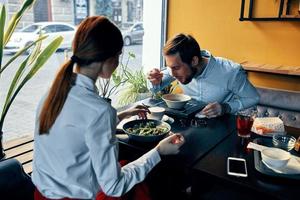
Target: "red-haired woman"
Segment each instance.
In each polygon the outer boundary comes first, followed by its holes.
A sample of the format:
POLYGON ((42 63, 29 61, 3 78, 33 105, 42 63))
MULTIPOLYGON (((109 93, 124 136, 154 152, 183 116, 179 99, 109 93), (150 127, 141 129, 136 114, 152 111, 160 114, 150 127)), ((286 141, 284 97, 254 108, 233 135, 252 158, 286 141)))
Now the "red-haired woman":
POLYGON ((118 149, 115 135, 117 120, 136 114, 145 117, 148 110, 144 107, 133 108, 118 115, 113 107, 96 93, 95 82, 98 77, 109 78, 118 65, 119 56, 122 52, 123 42, 120 30, 107 18, 100 16, 86 18, 79 26, 73 42, 73 56, 61 68, 56 77, 48 94, 42 100, 38 108, 35 132, 34 154, 32 179, 36 187, 35 199, 95 199, 98 192, 108 196, 119 197, 129 191, 133 186, 142 181, 153 167, 160 162, 160 155, 175 154, 179 151, 179 147, 185 142, 181 135, 173 135, 164 139, 154 148, 140 158, 122 167, 118 164, 118 149), (172 142, 176 137, 180 138, 178 142, 172 142))

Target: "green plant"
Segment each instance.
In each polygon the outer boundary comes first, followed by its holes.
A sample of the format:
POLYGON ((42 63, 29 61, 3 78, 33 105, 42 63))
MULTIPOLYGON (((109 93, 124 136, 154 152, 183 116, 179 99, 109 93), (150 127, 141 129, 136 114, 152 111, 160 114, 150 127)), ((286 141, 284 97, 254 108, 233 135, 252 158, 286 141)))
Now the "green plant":
POLYGON ((118 93, 120 88, 127 82, 129 78, 127 74, 128 70, 129 72, 128 65, 130 60, 135 58, 135 54, 134 54, 130 52, 128 53, 128 57, 125 64, 122 62, 123 60, 123 55, 122 53, 121 61, 117 69, 114 71, 110 79, 107 79, 99 78, 97 82, 97 86, 99 91, 99 95, 105 99, 110 99, 111 95, 116 94, 118 93))
POLYGON ((124 90, 122 92, 119 97, 119 104, 122 105, 126 105, 137 101, 140 94, 148 93, 149 91, 148 87, 147 86, 147 80, 145 75, 143 71, 143 69, 142 69, 135 71, 127 70, 126 73, 125 73, 128 78, 128 79, 124 86, 125 86, 124 90))
POLYGON ((32 6, 35 0, 25 0, 22 5, 20 9, 14 14, 10 20, 6 29, 5 30, 6 12, 5 4, 1 5, 0 18, 0 78, 5 69, 7 69, 20 55, 24 53, 30 48, 34 47, 33 51, 28 55, 25 58, 21 63, 15 73, 13 77, 6 95, 4 104, 1 110, 0 121, 0 146, 1 150, 0 155, 1 160, 5 155, 3 151, 2 144, 3 125, 7 114, 11 105, 18 94, 23 87, 41 68, 50 57, 57 49, 60 45, 63 39, 61 36, 54 39, 49 45, 42 49, 41 48, 41 42, 48 36, 40 35, 38 39, 27 46, 20 50, 13 56, 6 63, 2 65, 3 51, 4 47, 8 42, 16 27, 24 13, 32 6))

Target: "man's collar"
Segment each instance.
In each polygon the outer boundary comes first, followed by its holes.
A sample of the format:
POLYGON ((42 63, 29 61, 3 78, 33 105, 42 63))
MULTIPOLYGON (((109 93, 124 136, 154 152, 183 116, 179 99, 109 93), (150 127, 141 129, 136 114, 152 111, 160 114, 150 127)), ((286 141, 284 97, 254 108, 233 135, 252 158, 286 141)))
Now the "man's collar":
POLYGON ((198 73, 195 75, 196 80, 198 78, 204 78, 209 70, 210 66, 212 66, 214 64, 215 60, 214 58, 209 51, 205 50, 202 50, 201 53, 202 60, 204 58, 208 59, 207 60, 206 65, 205 64, 204 70, 202 70, 198 73))

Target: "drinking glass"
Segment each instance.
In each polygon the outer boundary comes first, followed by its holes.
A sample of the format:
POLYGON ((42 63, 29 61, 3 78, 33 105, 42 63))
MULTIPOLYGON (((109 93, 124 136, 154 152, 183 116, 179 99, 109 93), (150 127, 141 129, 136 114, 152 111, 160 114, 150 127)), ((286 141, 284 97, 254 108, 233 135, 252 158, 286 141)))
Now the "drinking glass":
POLYGON ((242 110, 237 113, 237 117, 236 121, 237 129, 238 136, 245 138, 246 138, 250 137, 251 133, 251 130, 253 123, 255 117, 257 112, 253 110, 242 110))

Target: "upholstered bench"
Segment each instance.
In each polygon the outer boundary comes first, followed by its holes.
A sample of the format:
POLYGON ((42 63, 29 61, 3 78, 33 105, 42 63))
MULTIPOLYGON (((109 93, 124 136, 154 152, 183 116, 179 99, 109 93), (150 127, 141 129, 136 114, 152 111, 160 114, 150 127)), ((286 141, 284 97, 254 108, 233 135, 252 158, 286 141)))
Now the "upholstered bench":
POLYGON ((33 184, 31 180, 30 176, 25 173, 21 164, 18 160, 14 159, 9 159, 1 161, 0 162, 0 199, 16 199, 29 200, 33 200, 34 185, 33 184))
POLYGON ((282 119, 285 125, 290 127, 299 128, 300 130, 300 92, 291 91, 267 88, 261 88, 257 87, 258 92, 260 95, 260 101, 257 107, 258 115, 258 117, 278 117, 282 119))

